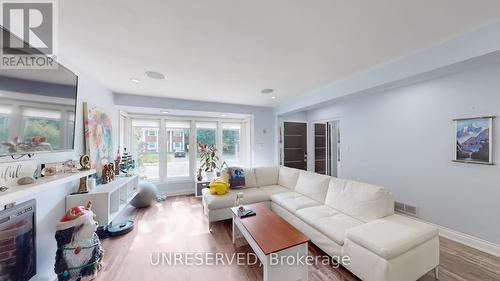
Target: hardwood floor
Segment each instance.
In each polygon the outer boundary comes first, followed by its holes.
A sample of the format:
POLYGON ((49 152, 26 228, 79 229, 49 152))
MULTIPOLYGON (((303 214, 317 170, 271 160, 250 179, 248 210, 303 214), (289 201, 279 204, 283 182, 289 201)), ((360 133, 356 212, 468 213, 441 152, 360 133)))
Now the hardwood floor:
MULTIPOLYGON (((251 248, 239 240, 235 247, 231 241, 231 221, 218 222, 213 224, 213 233, 207 232, 207 222, 202 213, 202 208, 200 199, 190 196, 169 197, 167 201, 153 204, 150 208, 139 210, 136 214, 136 228, 130 233, 123 236, 104 240, 103 245, 105 252, 105 264, 97 280, 102 281, 134 280, 145 281, 153 280, 194 281, 202 280, 217 281, 237 281, 241 280, 262 281, 262 269, 257 265, 244 266, 232 265, 206 266, 172 265, 151 265, 158 261, 156 253, 190 252, 203 253, 219 252, 228 253, 252 253, 251 248)), ((444 281, 453 280, 479 280, 483 281, 500 280, 500 258, 489 255, 446 239, 441 238, 441 271, 440 280, 444 281)), ((347 281, 360 280, 343 268, 335 268, 331 265, 320 264, 309 268, 309 280, 314 281, 326 280, 339 281, 347 281)), ((322 251, 314 245, 309 246, 310 255, 317 256, 325 255, 322 251)), ((436 280, 431 272, 419 280, 425 281, 436 280)))

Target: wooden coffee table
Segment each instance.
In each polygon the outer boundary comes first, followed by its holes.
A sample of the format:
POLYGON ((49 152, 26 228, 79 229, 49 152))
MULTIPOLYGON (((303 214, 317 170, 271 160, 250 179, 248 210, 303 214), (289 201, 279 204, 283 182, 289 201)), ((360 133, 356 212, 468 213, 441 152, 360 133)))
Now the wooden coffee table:
POLYGON ((258 204, 245 205, 245 209, 253 209, 257 214, 246 218, 239 218, 237 206, 232 208, 233 216, 233 245, 240 233, 244 237, 259 259, 263 266, 264 281, 280 281, 284 280, 291 281, 308 281, 308 266, 304 261, 308 254, 308 243, 310 239, 282 218, 270 210, 265 203, 256 203, 258 204), (300 261, 299 257, 304 257, 300 261))

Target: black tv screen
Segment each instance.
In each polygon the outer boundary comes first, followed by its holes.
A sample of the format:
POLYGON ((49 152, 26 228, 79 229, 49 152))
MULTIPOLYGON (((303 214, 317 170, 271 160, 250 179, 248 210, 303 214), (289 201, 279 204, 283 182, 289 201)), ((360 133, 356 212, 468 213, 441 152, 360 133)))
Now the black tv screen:
POLYGON ((78 76, 59 63, 54 69, 0 69, 0 155, 28 154, 46 152, 54 152, 69 151, 74 149, 75 114, 76 113, 78 76))

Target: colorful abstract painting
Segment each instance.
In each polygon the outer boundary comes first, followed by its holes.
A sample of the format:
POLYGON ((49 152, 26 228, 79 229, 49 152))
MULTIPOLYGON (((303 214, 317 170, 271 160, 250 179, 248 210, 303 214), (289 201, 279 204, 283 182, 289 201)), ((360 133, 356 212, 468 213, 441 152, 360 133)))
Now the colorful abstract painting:
POLYGON ((464 162, 484 164, 492 164, 492 129, 493 117, 481 117, 479 118, 456 119, 456 144, 455 161, 464 162))
POLYGON ((83 105, 85 130, 85 141, 86 153, 89 154, 91 161, 91 167, 96 169, 97 179, 97 183, 101 182, 103 166, 113 161, 112 127, 112 120, 109 114, 95 106, 85 102, 83 105))

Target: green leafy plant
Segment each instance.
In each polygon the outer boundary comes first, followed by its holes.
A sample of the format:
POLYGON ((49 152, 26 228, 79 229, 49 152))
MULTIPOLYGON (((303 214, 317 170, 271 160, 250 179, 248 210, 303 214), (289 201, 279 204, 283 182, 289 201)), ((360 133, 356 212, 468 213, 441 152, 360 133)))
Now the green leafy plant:
POLYGON ((212 172, 218 168, 219 157, 217 155, 217 150, 214 144, 208 147, 206 144, 200 143, 199 142, 200 156, 200 162, 201 164, 200 169, 202 169, 206 172, 212 172))

